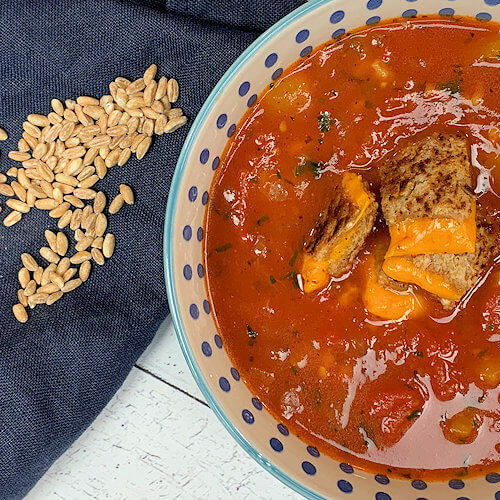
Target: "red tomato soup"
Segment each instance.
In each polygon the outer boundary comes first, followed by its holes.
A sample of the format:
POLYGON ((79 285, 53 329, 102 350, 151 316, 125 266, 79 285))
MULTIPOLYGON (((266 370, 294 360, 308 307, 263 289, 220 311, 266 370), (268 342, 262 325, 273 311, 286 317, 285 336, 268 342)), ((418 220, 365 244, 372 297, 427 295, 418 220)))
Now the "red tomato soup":
POLYGON ((237 134, 231 139, 212 185, 206 219, 205 259, 208 291, 224 346, 242 378, 267 409, 301 439, 326 454, 372 472, 440 480, 494 470, 500 464, 500 267, 492 263, 454 309, 446 310, 434 296, 413 286, 421 300, 422 314, 394 321, 384 320, 366 311, 363 300, 369 258, 390 236, 380 208, 380 164, 404 145, 435 133, 460 133, 467 139, 478 208, 500 219, 500 48, 499 25, 466 19, 424 17, 378 24, 328 42, 288 68, 279 79, 269 85, 239 124, 237 134), (346 171, 362 175, 379 204, 376 222, 350 270, 321 289, 306 294, 301 287, 300 264, 305 242, 346 171))

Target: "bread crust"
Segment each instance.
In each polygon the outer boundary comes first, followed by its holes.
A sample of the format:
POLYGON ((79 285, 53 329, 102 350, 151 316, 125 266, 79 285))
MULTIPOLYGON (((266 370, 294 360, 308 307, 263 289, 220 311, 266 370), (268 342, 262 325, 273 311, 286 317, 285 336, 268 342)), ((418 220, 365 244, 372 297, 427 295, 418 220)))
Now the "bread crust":
MULTIPOLYGON (((351 230, 359 213, 359 208, 351 202, 341 186, 336 186, 332 195, 332 199, 328 207, 321 215, 310 235, 305 242, 304 251, 316 260, 321 261, 329 261, 329 273, 333 276, 341 276, 350 270, 355 260, 374 224, 378 206, 377 201, 372 201, 356 224, 356 231, 350 234, 350 241, 340 257, 330 261, 330 256, 333 250, 351 230)), ((364 182, 365 189, 369 192, 369 186, 364 182)))
POLYGON ((472 187, 472 176, 467 142, 461 134, 435 133, 419 141, 409 144, 383 163, 380 169, 381 183, 381 204, 384 217, 390 226, 409 219, 430 218, 452 218, 461 222, 470 216, 474 201, 474 195, 472 187))

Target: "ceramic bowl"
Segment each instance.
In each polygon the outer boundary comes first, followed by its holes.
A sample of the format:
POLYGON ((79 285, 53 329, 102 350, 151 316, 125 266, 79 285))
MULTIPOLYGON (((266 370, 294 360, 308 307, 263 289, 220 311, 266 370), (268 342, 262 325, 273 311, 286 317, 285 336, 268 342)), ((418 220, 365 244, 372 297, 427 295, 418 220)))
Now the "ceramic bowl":
POLYGON ((385 18, 408 17, 418 14, 467 15, 483 20, 500 20, 500 0, 318 0, 307 3, 280 21, 261 36, 239 57, 216 86, 194 122, 179 159, 169 195, 164 237, 166 279, 172 316, 180 343, 190 369, 208 403, 232 436, 256 461, 291 488, 309 498, 404 499, 500 499, 500 474, 440 483, 394 479, 361 471, 347 463, 339 463, 289 433, 285 422, 276 421, 249 391, 232 365, 216 329, 205 288, 202 249, 204 217, 211 183, 228 140, 235 132, 241 118, 263 89, 279 76, 285 68, 323 42, 360 26, 376 23, 385 18))

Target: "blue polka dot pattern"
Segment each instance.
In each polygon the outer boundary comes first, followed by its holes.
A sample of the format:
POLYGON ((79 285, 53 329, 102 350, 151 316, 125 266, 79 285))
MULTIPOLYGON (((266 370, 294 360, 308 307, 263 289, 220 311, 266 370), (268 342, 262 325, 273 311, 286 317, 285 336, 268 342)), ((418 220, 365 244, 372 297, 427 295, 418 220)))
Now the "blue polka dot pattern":
POLYGON ((378 500, 391 500, 391 496, 388 494, 384 492, 377 492, 375 495, 375 499, 378 500))
POLYGON ((277 428, 280 433, 285 436, 287 436, 289 435, 289 431, 286 426, 280 423, 280 424, 277 425, 277 428))
POLYGON ((458 479, 453 479, 449 481, 449 487, 456 490, 463 489, 465 485, 463 481, 458 479))
POLYGON ((199 278, 203 278, 204 274, 204 269, 202 264, 200 262, 197 267, 197 273, 199 278))
POLYGON ((460 496, 462 497, 459 497, 455 500, 471 500, 467 497, 466 497, 460 496))
POLYGON ((492 18, 491 14, 485 12, 481 12, 477 14, 476 15, 476 19, 482 21, 490 21, 492 18))
POLYGON ((209 195, 207 191, 205 191, 202 196, 202 205, 206 205, 208 202, 209 195))
POLYGON ((203 237, 203 228, 201 227, 199 227, 197 231, 197 239, 200 243, 202 241, 203 237))
POLYGON ((186 264, 183 269, 183 275, 186 280, 191 280, 192 276, 192 269, 190 265, 186 264))
POLYGON ((209 150, 205 148, 202 151, 200 154, 200 163, 205 164, 207 163, 210 155, 209 150))
POLYGON ((194 320, 198 319, 199 315, 199 310, 196 304, 191 304, 189 309, 190 315, 194 320))
POLYGON ((202 353, 207 357, 210 357, 212 354, 212 350, 210 345, 208 342, 204 341, 201 346, 202 353))
POLYGON ((500 4, 500 0, 483 0, 486 2, 484 3, 491 6, 495 6, 500 4))
POLYGON ((345 463, 341 463, 340 462, 339 467, 343 472, 348 474, 352 474, 354 471, 353 467, 349 464, 345 463))
POLYGON ((230 373, 231 371, 231 375, 235 381, 239 381, 240 380, 240 376, 238 370, 236 368, 232 367, 231 366, 230 373))
POLYGON ((309 30, 305 29, 299 31, 296 36, 295 39, 297 43, 303 43, 308 38, 310 34, 309 30))
POLYGON ((198 191, 196 186, 192 186, 189 190, 188 193, 188 197, 189 201, 193 202, 195 201, 197 197, 198 191))
POLYGON ((270 439, 270 445, 273 450, 277 452, 281 452, 283 449, 283 445, 279 439, 273 437, 273 438, 270 439))
POLYGON ((220 377, 219 380, 219 385, 221 389, 225 392, 229 392, 230 390, 230 384, 226 377, 220 377))
POLYGON ((214 342, 216 346, 220 349, 221 349, 223 345, 221 337, 217 334, 215 335, 214 336, 214 342))
POLYGON ((332 33, 332 38, 337 38, 345 34, 345 29, 341 28, 339 29, 338 29, 332 33))
POLYGON ((255 408, 259 411, 263 410, 262 409, 262 405, 258 398, 254 397, 252 397, 252 403, 255 408))
POLYGON ((485 478, 487 482, 492 483, 496 483, 500 482, 500 474, 498 473, 488 473, 485 478))
POLYGON ((379 483, 379 484, 386 485, 390 483, 390 481, 388 477, 384 475, 377 474, 376 476, 375 474, 375 481, 379 483))
POLYGON ((444 8, 438 11, 439 15, 444 16, 450 16, 454 15, 455 12, 453 8, 444 8))
POLYGON ((227 122, 227 114, 223 113, 224 114, 219 115, 216 122, 217 128, 222 129, 225 125, 227 122))
POLYGON ((275 53, 270 53, 266 58, 265 62, 265 66, 268 68, 272 67, 276 62, 278 58, 278 55, 275 53))
POLYGON ((318 458, 320 455, 319 451, 314 447, 312 446, 307 446, 307 452, 312 456, 316 458, 318 458))
POLYGON ((376 9, 380 7, 382 3, 382 0, 368 0, 367 5, 367 9, 372 10, 376 9))
POLYGON ((352 484, 348 481, 342 479, 337 482, 337 485, 339 489, 339 490, 345 493, 351 493, 353 490, 353 488, 352 484))
POLYGON ((302 57, 304 57, 309 54, 312 50, 312 46, 306 46, 301 50, 300 55, 302 57))
POLYGON ((412 17, 417 15, 417 10, 415 9, 410 9, 406 10, 402 13, 402 17, 409 18, 407 17, 412 17))
POLYGON ((190 240, 192 236, 192 230, 190 226, 189 225, 185 225, 183 229, 183 237, 186 241, 190 241, 190 240))
POLYGON ((316 474, 316 467, 311 463, 307 461, 303 461, 302 464, 302 468, 305 473, 309 475, 313 475, 316 474))
POLYGON ((247 80, 240 85, 238 92, 241 97, 245 96, 248 92, 250 88, 250 84, 247 80))
POLYGON ((231 124, 233 125, 230 125, 227 132, 227 136, 230 137, 233 135, 236 129, 236 124, 231 124))
POLYGON ((495 500, 500 500, 500 491, 497 491, 495 494, 495 500))
POLYGON ((421 480, 413 480, 411 483, 411 484, 414 489, 421 490, 425 490, 427 487, 427 485, 425 481, 421 480))
POLYGON ((366 25, 370 25, 375 24, 379 22, 380 22, 381 18, 378 16, 372 16, 366 20, 366 25))
POLYGON ((339 23, 340 22, 344 19, 345 15, 344 11, 340 10, 339 10, 335 12, 330 16, 330 23, 335 24, 339 23))
POLYGON ((277 68, 272 75, 271 79, 275 80, 280 77, 283 72, 283 69, 281 68, 277 68))
POLYGON ((204 299, 203 302, 203 308, 206 314, 210 314, 210 309, 211 311, 210 305, 208 301, 209 300, 204 299))
POLYGON ((253 424, 254 422, 254 417, 251 411, 247 409, 244 409, 242 412, 242 417, 244 421, 248 424, 253 424))
POLYGON ((217 155, 212 162, 212 170, 214 170, 215 171, 219 165, 220 161, 220 159, 217 155))
POLYGON ((247 104, 247 106, 250 107, 255 103, 257 99, 257 95, 255 94, 254 94, 248 99, 247 104))

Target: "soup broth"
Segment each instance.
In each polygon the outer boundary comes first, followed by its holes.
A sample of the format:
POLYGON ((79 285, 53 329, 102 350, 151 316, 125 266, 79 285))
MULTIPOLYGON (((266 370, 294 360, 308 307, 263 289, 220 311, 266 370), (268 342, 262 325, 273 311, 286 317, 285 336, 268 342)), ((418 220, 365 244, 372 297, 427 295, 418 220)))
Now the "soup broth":
POLYGON ((366 311, 362 298, 367 279, 369 258, 389 243, 389 231, 379 208, 374 227, 347 275, 331 279, 327 287, 308 294, 303 292, 299 266, 305 241, 346 170, 362 175, 379 202, 379 163, 405 145, 435 132, 462 133, 469 144, 478 206, 492 217, 500 217, 500 41, 498 24, 465 19, 423 17, 377 24, 328 42, 291 66, 261 94, 239 125, 237 134, 231 139, 212 185, 206 218, 205 259, 209 296, 224 345, 242 378, 267 409, 301 439, 326 454, 368 470, 396 475, 441 479, 494 470, 500 460, 500 268, 494 263, 453 310, 444 310, 440 302, 423 290, 416 290, 422 309, 421 315, 397 321, 383 320, 366 311))

